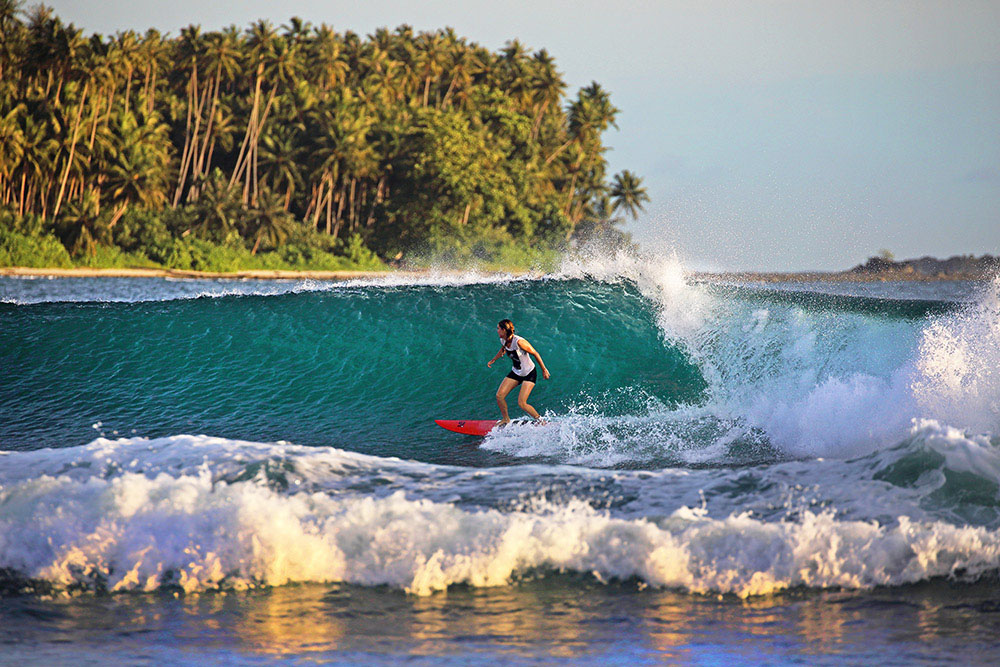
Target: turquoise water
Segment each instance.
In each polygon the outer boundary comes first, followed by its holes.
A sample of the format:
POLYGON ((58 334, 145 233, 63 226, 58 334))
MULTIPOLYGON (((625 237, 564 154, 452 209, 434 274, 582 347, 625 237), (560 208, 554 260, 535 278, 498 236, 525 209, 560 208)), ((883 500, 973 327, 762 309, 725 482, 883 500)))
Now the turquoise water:
POLYGON ((896 654, 901 662, 995 662, 1000 560, 1000 283, 730 285, 688 280, 673 262, 608 260, 537 277, 463 275, 339 283, 0 278, 0 639, 15 655, 87 660, 243 662, 310 659, 340 662, 393 662, 405 655, 436 663, 498 659, 517 662, 861 662, 896 654), (539 382, 530 399, 548 424, 520 422, 481 439, 444 432, 432 420, 495 417, 494 392, 510 362, 485 367, 499 346, 494 325, 507 316, 544 357, 553 379, 539 382))
POLYGON ((1 304, 3 362, 19 380, 2 386, 4 444, 12 450, 86 443, 97 421, 105 433, 140 433, 149 437, 191 432, 262 441, 287 440, 305 445, 338 447, 364 453, 446 463, 493 464, 495 457, 480 453, 466 460, 441 449, 441 433, 433 418, 489 418, 496 412, 493 391, 509 368, 485 368, 500 345, 492 331, 506 312, 519 312, 519 330, 529 334, 558 378, 537 395, 547 410, 561 413, 584 401, 596 401, 605 415, 633 414, 652 399, 671 406, 698 400, 706 385, 696 366, 678 346, 665 344, 656 328, 654 308, 632 287, 573 280, 446 286, 363 287, 263 296, 251 295, 133 303, 44 303, 28 305, 1 304))

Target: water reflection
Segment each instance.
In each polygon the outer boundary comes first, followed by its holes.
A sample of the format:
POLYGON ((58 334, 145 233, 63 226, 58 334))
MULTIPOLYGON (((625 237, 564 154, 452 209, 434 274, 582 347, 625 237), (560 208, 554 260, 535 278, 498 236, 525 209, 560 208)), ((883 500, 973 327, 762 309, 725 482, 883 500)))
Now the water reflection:
POLYGON ((629 583, 607 585, 567 574, 494 589, 457 589, 423 598, 386 589, 345 586, 291 586, 268 590, 206 594, 189 596, 129 594, 49 600, 28 597, 0 598, 0 643, 10 649, 9 656, 28 655, 42 646, 47 657, 70 658, 83 647, 96 647, 126 661, 149 655, 211 663, 228 662, 239 657, 392 662, 403 656, 483 661, 555 660, 577 663, 632 662, 681 662, 873 660, 903 654, 909 662, 934 662, 943 657, 969 663, 1000 655, 1000 586, 994 582, 968 586, 945 582, 869 592, 796 592, 750 600, 689 595, 671 591, 641 590, 629 583))

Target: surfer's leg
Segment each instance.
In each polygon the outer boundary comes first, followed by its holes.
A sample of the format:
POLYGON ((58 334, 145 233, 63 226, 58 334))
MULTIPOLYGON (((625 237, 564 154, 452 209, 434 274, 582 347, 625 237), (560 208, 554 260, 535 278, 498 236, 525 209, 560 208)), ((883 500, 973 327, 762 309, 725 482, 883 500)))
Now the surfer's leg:
POLYGON ((529 396, 536 383, 524 381, 521 385, 518 398, 518 404, 520 408, 531 416, 536 420, 541 421, 541 418, 539 414, 527 401, 529 396))
POLYGON ((496 400, 502 416, 501 424, 507 424, 510 420, 507 405, 505 399, 507 395, 517 384, 515 380, 505 377, 498 388, 496 395, 496 400))

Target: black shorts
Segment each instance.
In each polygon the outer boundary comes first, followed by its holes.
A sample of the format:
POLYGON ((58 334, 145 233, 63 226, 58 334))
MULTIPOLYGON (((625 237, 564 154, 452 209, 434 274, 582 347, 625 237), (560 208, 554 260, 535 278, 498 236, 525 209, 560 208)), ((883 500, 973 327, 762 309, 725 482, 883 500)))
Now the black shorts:
POLYGON ((515 380, 519 385, 523 382, 537 383, 537 367, 532 369, 528 375, 524 376, 518 376, 512 369, 505 377, 515 380))

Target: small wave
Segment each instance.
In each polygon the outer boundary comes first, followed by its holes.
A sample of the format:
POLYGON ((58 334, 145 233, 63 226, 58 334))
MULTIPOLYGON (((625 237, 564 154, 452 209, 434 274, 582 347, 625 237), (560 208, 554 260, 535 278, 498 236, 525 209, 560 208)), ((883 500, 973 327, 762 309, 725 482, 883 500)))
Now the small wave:
POLYGON ((977 526, 950 519, 977 493, 995 510, 1000 459, 991 440, 932 422, 919 422, 899 446, 853 461, 789 462, 751 471, 615 473, 533 467, 467 470, 280 443, 253 443, 198 436, 98 440, 84 447, 0 455, 0 571, 6 579, 65 589, 124 591, 177 587, 187 591, 322 582, 385 585, 423 596, 455 585, 504 586, 524 575, 574 571, 603 581, 637 579, 649 585, 702 593, 766 595, 790 588, 862 588, 903 585, 937 577, 974 577, 1000 569, 1000 533, 995 524, 977 526), (522 501, 489 507, 446 498, 488 484, 531 492, 522 501), (716 503, 729 503, 727 512, 673 500, 658 504, 651 501, 673 487, 684 487, 688 496, 700 486, 716 503), (623 487, 625 507, 599 507, 592 486, 596 473, 623 487), (539 480, 557 474, 583 482, 582 494, 540 493, 539 480), (935 515, 919 509, 950 492, 954 504, 935 515), (786 495, 803 487, 823 502, 804 505, 786 495), (742 484, 748 496, 731 497, 742 484), (766 512, 784 501, 784 512, 766 512))
POLYGON ((479 587, 507 585, 527 572, 568 571, 589 574, 602 581, 636 578, 647 584, 699 593, 726 593, 741 596, 767 595, 793 587, 848 588, 901 585, 937 577, 973 577, 1000 567, 1000 532, 901 518, 895 526, 837 519, 832 512, 801 514, 798 521, 766 523, 746 513, 713 520, 697 509, 683 508, 662 519, 621 519, 576 500, 558 507, 541 504, 530 511, 464 510, 451 504, 409 499, 402 491, 383 498, 298 494, 284 495, 252 482, 216 483, 209 474, 149 477, 129 473, 108 481, 75 482, 67 478, 42 478, 5 490, 0 519, 0 569, 28 581, 43 582, 58 589, 151 590, 172 585, 187 591, 281 585, 297 582, 345 582, 362 585, 387 585, 421 596, 459 584, 479 587))
POLYGON ((507 273, 463 272, 442 270, 423 273, 388 273, 377 277, 335 280, 287 278, 275 279, 241 278, 137 278, 125 277, 103 278, 61 278, 49 277, 44 281, 26 281, 24 277, 0 277, 0 286, 7 292, 0 301, 20 305, 56 302, 80 303, 97 302, 120 303, 156 302, 208 298, 219 298, 253 296, 267 296, 370 287, 453 286, 502 283, 519 280, 539 279, 539 274, 516 275, 507 273))

